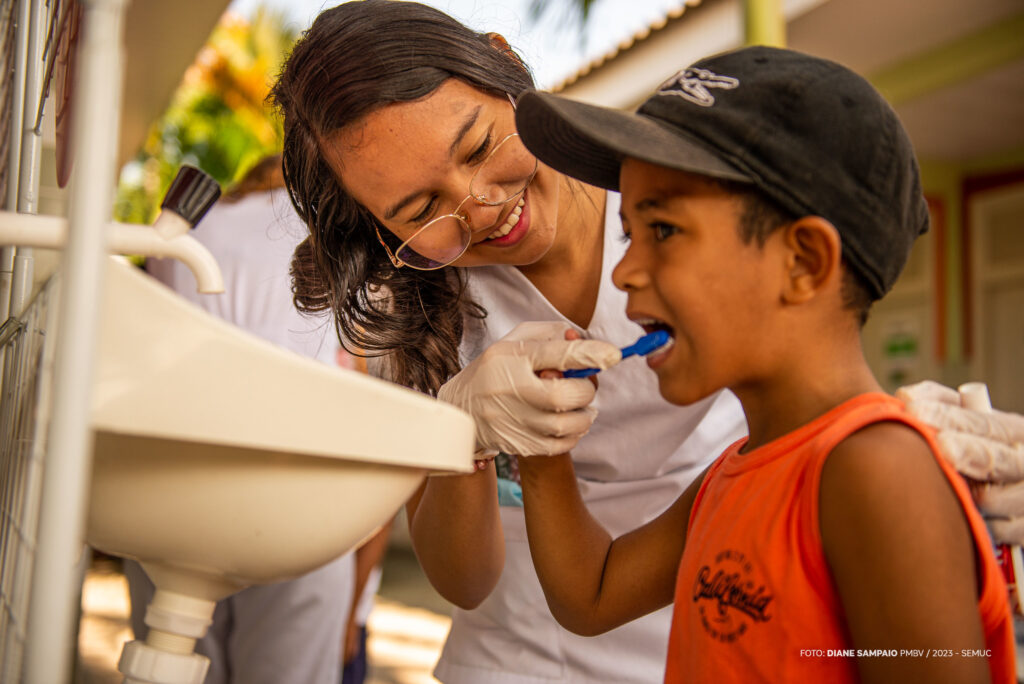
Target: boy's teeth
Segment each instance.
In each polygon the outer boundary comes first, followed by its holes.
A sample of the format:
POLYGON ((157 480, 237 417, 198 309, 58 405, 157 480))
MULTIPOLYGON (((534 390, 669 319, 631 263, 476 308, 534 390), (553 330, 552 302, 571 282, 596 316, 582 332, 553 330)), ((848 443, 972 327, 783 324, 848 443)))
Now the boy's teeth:
POLYGON ((672 328, 660 320, 652 318, 636 318, 632 321, 641 326, 648 334, 656 330, 663 330, 669 333, 670 337, 670 344, 674 341, 674 332, 672 328))
POLYGON ((485 238, 485 240, 493 240, 507 235, 518 222, 525 204, 525 198, 521 198, 507 218, 505 223, 485 238))

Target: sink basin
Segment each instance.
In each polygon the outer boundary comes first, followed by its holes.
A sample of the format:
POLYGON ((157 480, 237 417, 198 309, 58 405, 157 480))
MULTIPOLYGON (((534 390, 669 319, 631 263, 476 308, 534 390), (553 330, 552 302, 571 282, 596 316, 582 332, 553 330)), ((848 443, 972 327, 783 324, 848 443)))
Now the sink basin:
POLYGON ((91 420, 94 433, 94 462, 87 525, 88 544, 102 551, 139 560, 158 589, 146 619, 151 628, 147 644, 131 642, 121 658, 125 682, 202 681, 203 658, 190 652, 195 639, 204 634, 215 601, 251 584, 283 581, 310 571, 348 551, 390 519, 430 471, 473 472, 474 428, 471 418, 459 410, 418 393, 352 371, 327 366, 260 340, 198 309, 121 258, 108 260, 91 420))
POLYGON ((354 547, 392 517, 423 480, 425 469, 209 444, 99 432, 95 439, 95 459, 88 524, 90 545, 105 552, 140 560, 157 587, 214 601, 250 585, 288 580, 315 569, 354 547))

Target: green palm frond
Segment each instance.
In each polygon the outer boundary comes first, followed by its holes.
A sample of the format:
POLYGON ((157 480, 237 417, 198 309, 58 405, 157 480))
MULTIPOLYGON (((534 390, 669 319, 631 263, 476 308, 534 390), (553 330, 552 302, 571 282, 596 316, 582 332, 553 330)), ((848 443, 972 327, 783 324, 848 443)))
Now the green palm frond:
POLYGON ((574 14, 580 28, 585 26, 590 15, 592 9, 599 0, 532 0, 529 9, 530 21, 537 22, 553 7, 561 7, 564 13, 574 14))

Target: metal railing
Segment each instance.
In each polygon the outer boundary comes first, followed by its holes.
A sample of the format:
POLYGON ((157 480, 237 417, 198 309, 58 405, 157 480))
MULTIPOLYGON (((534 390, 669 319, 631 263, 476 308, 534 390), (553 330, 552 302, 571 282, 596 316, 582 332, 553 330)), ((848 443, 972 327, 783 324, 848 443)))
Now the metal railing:
MULTIPOLYGON (((83 9, 83 27, 75 79, 79 86, 74 121, 74 158, 78 160, 71 178, 67 238, 58 279, 53 277, 27 307, 32 283, 32 247, 3 246, 0 262, 0 351, 3 369, 0 390, 0 641, 0 683, 59 684, 69 680, 81 579, 78 563, 83 551, 84 519, 91 468, 88 411, 98 325, 96 305, 102 295, 106 228, 110 220, 123 59, 123 21, 128 0, 78 0, 83 9)), ((59 15, 75 5, 69 0, 0 0, 0 15, 17 19, 16 28, 6 24, 0 33, 2 62, 14 68, 0 77, 7 114, 0 116, 7 152, 3 220, 37 212, 42 138, 39 125, 44 99, 46 53, 59 47, 53 29, 59 15)))
POLYGON ((0 329, 0 346, 5 352, 2 397, 0 401, 0 515, 0 660, 0 682, 17 682, 20 678, 27 638, 28 606, 35 557, 43 459, 45 449, 49 407, 48 397, 54 345, 48 343, 47 330, 52 330, 54 287, 51 281, 38 295, 20 318, 9 318, 0 329))
MULTIPOLYGON (((48 408, 43 400, 48 394, 43 359, 51 297, 49 287, 35 299, 35 305, 24 311, 26 267, 30 262, 13 246, 3 245, 0 261, 0 418, 0 683, 20 682, 28 633, 29 600, 36 550, 42 464, 48 408)), ((7 209, 33 213, 38 189, 38 137, 26 131, 25 117, 34 117, 40 107, 38 81, 43 48, 40 39, 44 6, 41 0, 7 0, 0 12, 6 19, 0 50, 3 56, 2 106, 3 192, 2 200, 7 209), (23 147, 27 137, 30 147, 23 147)))

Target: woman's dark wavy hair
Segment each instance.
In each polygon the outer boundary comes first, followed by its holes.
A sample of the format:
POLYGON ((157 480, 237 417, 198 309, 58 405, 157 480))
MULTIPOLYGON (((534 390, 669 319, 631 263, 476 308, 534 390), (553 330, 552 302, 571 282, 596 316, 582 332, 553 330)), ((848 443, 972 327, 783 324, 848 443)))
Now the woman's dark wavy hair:
POLYGON ((294 46, 269 97, 284 117, 283 172, 290 199, 311 232, 294 253, 291 269, 294 301, 301 312, 332 311, 339 336, 350 352, 386 356, 391 380, 431 394, 460 368, 458 349, 462 337, 464 317, 483 318, 487 313, 465 294, 465 274, 457 267, 426 271, 394 267, 376 238, 374 217, 347 193, 325 158, 324 148, 340 129, 373 111, 392 103, 412 101, 429 95, 449 78, 457 78, 487 94, 515 96, 533 85, 529 71, 503 42, 469 29, 444 13, 417 3, 386 0, 365 0, 343 4, 322 12, 294 46), (382 299, 377 293, 384 287, 392 296, 382 299))

